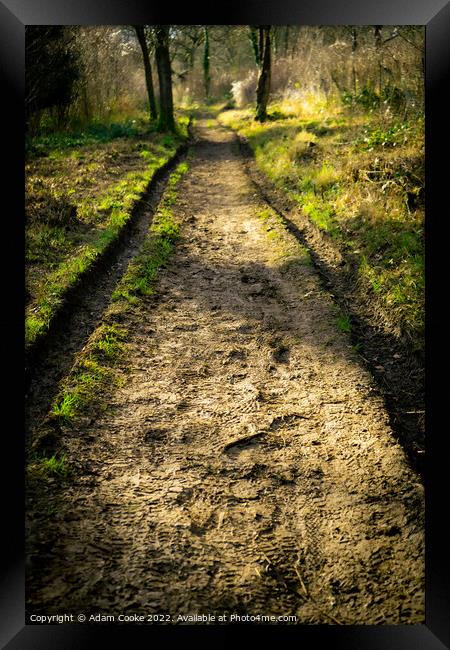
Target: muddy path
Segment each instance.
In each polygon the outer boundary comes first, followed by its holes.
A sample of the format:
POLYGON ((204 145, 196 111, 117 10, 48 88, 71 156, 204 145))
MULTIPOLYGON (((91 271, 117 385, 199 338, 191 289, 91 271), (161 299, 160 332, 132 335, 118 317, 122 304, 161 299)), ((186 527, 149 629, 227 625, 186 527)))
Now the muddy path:
POLYGON ((110 300, 114 288, 126 269, 129 262, 139 251, 149 227, 154 210, 158 204, 165 187, 169 175, 175 164, 186 156, 187 146, 181 146, 178 153, 155 175, 142 199, 138 202, 131 219, 124 231, 106 254, 102 256, 71 293, 52 323, 48 335, 26 356, 25 381, 26 386, 25 405, 25 429, 27 437, 45 415, 58 389, 58 381, 66 375, 73 363, 75 355, 87 341, 89 336, 98 324, 110 300))
POLYGON ((292 234, 280 233, 247 175, 232 134, 217 126, 209 128, 200 120, 189 171, 181 182, 176 212, 182 225, 182 238, 168 268, 161 273, 158 296, 143 299, 140 308, 126 317, 131 337, 127 345, 127 383, 115 392, 106 412, 96 421, 66 430, 63 443, 74 474, 50 495, 28 494, 27 613, 165 614, 163 624, 177 623, 179 614, 297 616, 296 624, 394 624, 424 622, 423 487, 392 432, 383 401, 371 376, 361 365, 348 337, 337 330, 334 304, 292 234))

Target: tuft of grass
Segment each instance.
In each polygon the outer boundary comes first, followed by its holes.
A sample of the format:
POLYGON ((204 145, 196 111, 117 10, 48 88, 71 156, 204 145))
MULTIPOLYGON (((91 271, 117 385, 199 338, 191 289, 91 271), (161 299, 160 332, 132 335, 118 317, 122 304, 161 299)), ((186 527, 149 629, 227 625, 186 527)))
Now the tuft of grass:
POLYGON ((337 320, 336 323, 339 330, 344 333, 350 333, 351 331, 351 323, 350 318, 346 315, 340 315, 337 320))
POLYGON ((28 464, 27 473, 29 478, 40 479, 46 479, 55 477, 60 479, 67 477, 69 472, 67 466, 65 453, 58 457, 56 453, 50 456, 35 454, 34 453, 28 464))
POLYGON ((52 406, 52 414, 65 422, 71 421, 75 416, 81 400, 81 396, 77 392, 73 391, 74 392, 68 392, 62 395, 60 399, 52 406))

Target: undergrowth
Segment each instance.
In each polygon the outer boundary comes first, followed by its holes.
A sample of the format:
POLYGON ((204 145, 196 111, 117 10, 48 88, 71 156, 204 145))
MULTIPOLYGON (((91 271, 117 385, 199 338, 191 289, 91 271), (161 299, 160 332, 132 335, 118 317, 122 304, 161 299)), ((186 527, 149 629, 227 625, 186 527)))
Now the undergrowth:
POLYGON ((92 147, 73 146, 70 150, 62 146, 48 155, 27 165, 26 188, 26 279, 27 301, 25 331, 26 347, 33 345, 37 339, 46 333, 67 292, 118 236, 131 217, 134 207, 143 195, 155 172, 173 156, 178 146, 187 136, 188 116, 179 119, 178 135, 155 133, 143 139, 124 138, 118 143, 92 147))
POLYGON ((269 121, 262 123, 254 121, 253 109, 223 111, 218 120, 244 137, 253 151, 257 165, 277 187, 286 192, 301 208, 303 213, 323 232, 332 238, 357 270, 357 281, 380 301, 389 317, 397 322, 402 331, 417 349, 423 346, 424 320, 424 244, 423 240, 424 202, 424 122, 420 117, 413 121, 401 120, 393 113, 386 111, 382 103, 376 111, 361 104, 348 106, 336 102, 315 107, 312 98, 308 106, 297 105, 292 101, 269 105, 269 121))

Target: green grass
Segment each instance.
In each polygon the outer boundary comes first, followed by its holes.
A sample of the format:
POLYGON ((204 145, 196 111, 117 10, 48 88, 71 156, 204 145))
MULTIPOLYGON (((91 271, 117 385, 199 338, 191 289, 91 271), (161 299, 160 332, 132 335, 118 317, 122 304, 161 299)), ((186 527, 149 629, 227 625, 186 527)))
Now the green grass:
POLYGON ((282 273, 291 273, 303 266, 312 266, 312 261, 309 252, 301 243, 289 236, 289 233, 285 222, 282 216, 274 210, 266 208, 257 212, 257 216, 260 220, 267 234, 267 238, 273 243, 273 248, 277 263, 281 264, 280 269, 282 273))
POLYGON ((356 141, 356 145, 362 150, 371 151, 379 147, 394 147, 406 145, 408 141, 410 133, 414 133, 415 127, 407 122, 395 122, 387 127, 366 127, 356 141))
POLYGON ((78 357, 69 375, 63 382, 60 390, 51 408, 50 418, 66 425, 72 424, 90 404, 99 403, 111 389, 121 381, 115 370, 122 357, 128 334, 128 330, 114 322, 121 307, 125 312, 129 304, 135 304, 144 296, 155 293, 158 274, 159 270, 166 266, 175 243, 180 235, 180 228, 174 217, 172 209, 177 197, 177 186, 181 178, 188 170, 188 164, 184 162, 179 164, 171 175, 159 206, 156 212, 140 253, 131 261, 126 272, 119 282, 112 296, 113 303, 108 310, 101 324, 91 336, 87 345, 78 357))
POLYGON ((138 137, 143 135, 148 129, 142 120, 131 120, 120 123, 106 124, 93 124, 85 129, 75 132, 55 132, 50 134, 37 136, 26 141, 26 150, 29 155, 39 156, 40 155, 58 155, 58 152, 62 152, 77 147, 95 144, 102 144, 118 138, 129 137, 138 137))
POLYGON ((298 204, 304 214, 322 231, 329 235, 344 255, 351 256, 359 270, 357 281, 376 297, 389 320, 395 320, 407 337, 419 348, 423 345, 424 321, 424 209, 423 200, 424 166, 423 145, 424 139, 423 120, 401 122, 364 107, 365 95, 360 102, 352 103, 350 109, 336 103, 326 105, 309 96, 307 105, 283 102, 269 106, 273 119, 263 124, 254 121, 252 109, 230 110, 219 114, 219 121, 245 137, 255 156, 256 164, 276 186, 298 204))
MULTIPOLYGON (((85 178, 78 170, 77 164, 70 162, 70 170, 75 169, 72 189, 66 185, 63 170, 68 168, 69 159, 60 161, 58 167, 61 179, 51 176, 49 181, 43 175, 30 178, 32 194, 29 199, 32 218, 28 220, 26 238, 27 282, 31 296, 26 312, 25 331, 25 343, 28 348, 48 331, 51 321, 63 302, 67 293, 119 235, 131 217, 134 207, 142 196, 156 171, 169 160, 187 134, 188 117, 181 117, 178 127, 178 135, 166 134, 155 134, 153 141, 142 144, 137 151, 142 161, 141 168, 124 173, 118 168, 120 178, 113 183, 106 184, 104 189, 93 196, 90 190, 91 173, 85 178), (68 199, 75 191, 80 195, 73 206, 68 199), (81 186, 86 188, 84 194, 77 189, 77 179, 81 179, 81 186), (46 188, 50 182, 52 189, 49 196, 46 188), (76 215, 71 222, 69 217, 75 209, 76 215), (60 193, 55 187, 60 185, 64 188, 60 193), (52 223, 57 218, 58 224, 52 223)), ((69 161, 73 161, 73 153, 85 156, 80 149, 71 153, 69 161)), ((82 159, 80 169, 86 169, 90 164, 85 164, 82 159)), ((108 150, 108 156, 112 156, 115 150, 108 150)))
POLYGON ((176 188, 182 176, 188 169, 188 164, 184 162, 179 164, 169 179, 165 193, 155 214, 147 237, 140 253, 130 264, 126 272, 113 293, 112 301, 124 300, 131 303, 136 302, 139 296, 149 295, 155 292, 155 283, 160 269, 166 265, 175 243, 179 237, 180 233, 179 225, 173 219, 172 207, 177 200, 177 192, 176 188))
POLYGON ((51 408, 51 417, 66 424, 73 422, 83 409, 95 400, 100 391, 113 383, 114 375, 113 370, 121 356, 127 334, 127 330, 116 325, 103 323, 92 335, 86 349, 77 360, 69 376, 65 381, 51 408))
POLYGON ((339 316, 336 322, 338 328, 341 332, 346 333, 350 333, 351 331, 351 323, 350 319, 346 314, 345 316, 344 314, 339 316))
MULTIPOLYGON (((94 123, 84 129, 71 132, 63 131, 40 135, 26 139, 26 153, 30 156, 41 156, 58 157, 66 155, 70 150, 91 145, 101 145, 120 138, 137 139, 144 138, 152 134, 157 135, 157 124, 148 124, 148 118, 137 115, 136 119, 107 124, 101 123, 94 123)), ((174 146, 176 137, 187 137, 187 125, 189 120, 188 116, 178 116, 176 126, 177 130, 176 134, 161 134, 163 145, 170 148, 174 146)))
POLYGON ((66 460, 66 456, 63 454, 59 456, 56 454, 49 456, 34 453, 31 458, 27 469, 28 477, 39 479, 57 478, 59 479, 67 477, 69 473, 66 460))

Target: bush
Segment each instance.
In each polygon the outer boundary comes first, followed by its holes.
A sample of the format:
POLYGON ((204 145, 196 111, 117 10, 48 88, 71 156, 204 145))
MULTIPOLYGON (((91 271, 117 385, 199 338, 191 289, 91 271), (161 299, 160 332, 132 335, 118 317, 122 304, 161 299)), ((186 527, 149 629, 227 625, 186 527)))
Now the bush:
POLYGON ((382 100, 376 91, 371 87, 367 85, 360 91, 356 93, 353 93, 349 91, 344 91, 342 95, 342 100, 345 105, 350 106, 358 105, 367 110, 375 108, 379 106, 382 100))
POLYGON ((255 72, 250 72, 246 78, 239 81, 233 82, 231 90, 234 102, 237 108, 241 108, 255 101, 256 96, 257 78, 255 72))

